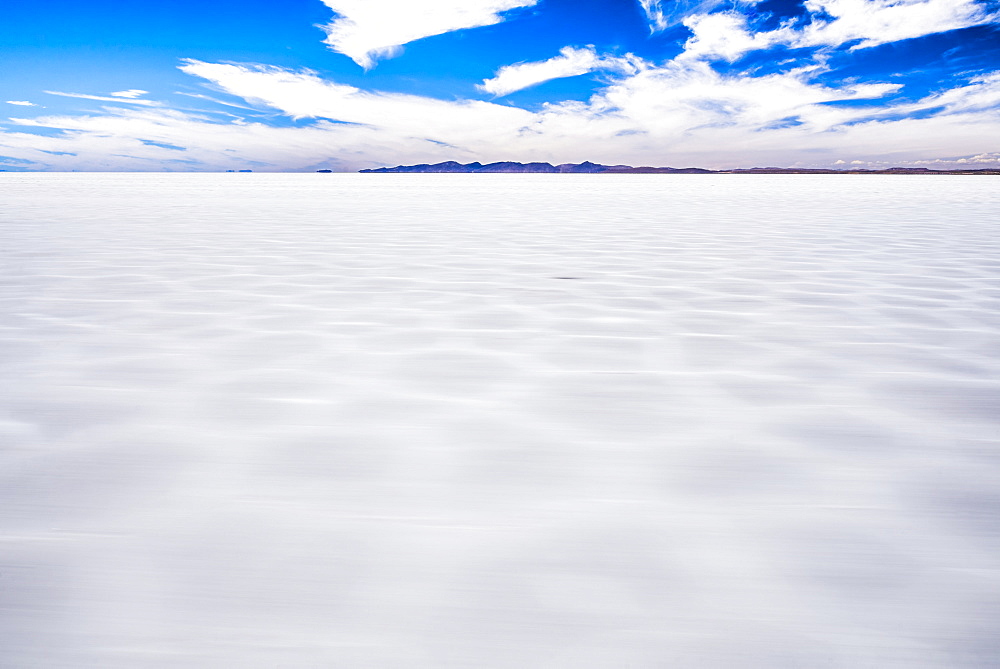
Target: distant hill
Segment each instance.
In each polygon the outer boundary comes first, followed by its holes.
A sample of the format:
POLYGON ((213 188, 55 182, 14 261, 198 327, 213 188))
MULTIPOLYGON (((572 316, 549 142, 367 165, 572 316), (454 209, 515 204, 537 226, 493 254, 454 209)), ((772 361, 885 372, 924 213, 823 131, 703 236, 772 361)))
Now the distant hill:
POLYGON ((605 173, 609 172, 630 173, 652 172, 659 173, 687 173, 691 172, 708 173, 712 171, 696 168, 679 169, 675 168, 633 167, 626 165, 602 165, 587 161, 576 164, 570 163, 555 165, 545 162, 522 163, 518 162, 498 162, 486 164, 475 162, 464 164, 452 161, 433 164, 424 164, 359 170, 363 173, 605 173))
POLYGON ((912 174, 981 175, 985 174, 1000 175, 999 169, 945 170, 933 170, 926 168, 909 168, 897 167, 881 170, 851 169, 847 170, 770 167, 726 170, 712 170, 692 167, 684 168, 614 165, 604 165, 586 161, 582 163, 570 163, 555 165, 545 162, 520 163, 507 161, 484 164, 477 162, 462 164, 455 161, 448 161, 440 163, 377 168, 360 170, 361 173, 600 173, 623 174, 912 174))

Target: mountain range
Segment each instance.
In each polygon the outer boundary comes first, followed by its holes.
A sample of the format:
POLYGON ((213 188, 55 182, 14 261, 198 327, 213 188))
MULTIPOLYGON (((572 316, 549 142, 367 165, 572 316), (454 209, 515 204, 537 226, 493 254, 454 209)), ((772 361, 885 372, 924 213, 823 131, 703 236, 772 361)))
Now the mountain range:
MULTIPOLYGON (((600 173, 623 174, 978 174, 1000 174, 998 169, 941 170, 925 168, 894 167, 880 170, 860 169, 847 169, 843 170, 829 169, 788 168, 773 167, 723 170, 712 170, 694 167, 684 168, 617 165, 603 165, 587 161, 580 163, 570 163, 555 165, 545 162, 497 162, 485 164, 478 162, 462 164, 452 160, 439 163, 377 168, 360 170, 361 173, 600 173)), ((324 173, 330 170, 319 170, 324 173)))

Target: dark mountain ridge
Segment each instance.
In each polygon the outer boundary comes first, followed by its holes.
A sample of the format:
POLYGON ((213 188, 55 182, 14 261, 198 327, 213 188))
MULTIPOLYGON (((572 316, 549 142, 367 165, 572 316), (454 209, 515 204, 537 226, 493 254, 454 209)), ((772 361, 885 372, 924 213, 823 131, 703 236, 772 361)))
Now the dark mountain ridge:
POLYGON ((448 161, 440 163, 377 168, 360 170, 361 173, 578 173, 633 174, 978 174, 1000 175, 1000 169, 980 169, 934 170, 926 168, 916 168, 894 167, 881 170, 849 169, 845 170, 771 167, 727 170, 712 170, 694 167, 684 168, 617 165, 603 165, 587 161, 575 164, 571 163, 555 165, 545 162, 524 163, 507 161, 484 164, 477 162, 462 164, 455 161, 448 161))

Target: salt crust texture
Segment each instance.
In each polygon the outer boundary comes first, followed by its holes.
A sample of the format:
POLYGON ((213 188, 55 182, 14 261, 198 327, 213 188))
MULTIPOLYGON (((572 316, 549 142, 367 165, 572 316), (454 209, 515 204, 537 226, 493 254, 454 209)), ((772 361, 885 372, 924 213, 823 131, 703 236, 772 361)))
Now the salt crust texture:
POLYGON ((55 174, 0 174, 0 356, 0 634, 5 668, 247 668, 992 667, 1000 664, 1000 432, 1000 187, 989 177, 481 175, 55 174))

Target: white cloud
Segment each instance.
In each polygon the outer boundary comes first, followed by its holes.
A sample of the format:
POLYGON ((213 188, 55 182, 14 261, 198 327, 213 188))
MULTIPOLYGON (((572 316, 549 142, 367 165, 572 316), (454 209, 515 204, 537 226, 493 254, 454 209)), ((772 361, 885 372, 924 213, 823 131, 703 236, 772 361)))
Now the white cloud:
POLYGON ((664 12, 662 5, 662 0, 639 0, 639 4, 645 13, 650 24, 651 32, 661 31, 667 28, 669 24, 664 12))
POLYGON ((1000 165, 1000 152, 995 152, 991 153, 985 153, 956 159, 955 162, 962 165, 995 166, 1000 165))
POLYGON ((955 114, 1000 109, 1000 71, 973 78, 969 83, 930 95, 916 102, 897 105, 889 111, 895 114, 903 113, 908 114, 940 109, 940 114, 955 114))
POLYGON ((648 164, 690 164, 714 167, 762 164, 791 164, 810 151, 821 165, 830 163, 844 150, 855 149, 858 153, 904 155, 911 158, 1000 150, 1000 146, 983 138, 1000 137, 1000 77, 987 77, 908 105, 836 106, 827 103, 851 100, 873 100, 898 90, 899 83, 857 84, 835 88, 813 82, 818 66, 758 77, 719 74, 703 61, 683 61, 641 70, 614 83, 586 103, 570 102, 547 105, 538 113, 480 101, 445 101, 407 95, 368 92, 324 80, 313 74, 270 68, 192 62, 184 67, 186 72, 208 79, 227 92, 283 111, 292 116, 326 118, 358 124, 376 131, 384 146, 399 146, 380 156, 375 150, 362 152, 369 162, 405 162, 401 156, 423 142, 419 162, 448 159, 630 162, 648 164), (942 110, 937 115, 921 120, 893 120, 893 116, 934 108, 942 110))
MULTIPOLYGON (((901 87, 892 83, 825 85, 818 82, 825 69, 819 63, 769 75, 721 74, 708 64, 710 58, 736 59, 745 53, 778 45, 859 48, 997 20, 974 0, 806 0, 813 22, 753 34, 742 15, 734 11, 708 13, 717 0, 639 0, 654 31, 671 26, 691 6, 703 10, 683 20, 693 33, 680 57, 658 67, 634 56, 602 56, 592 47, 562 49, 554 59, 504 66, 479 87, 498 96, 552 79, 603 70, 619 75, 589 100, 546 104, 537 112, 480 100, 450 100, 365 90, 324 79, 314 73, 264 66, 186 61, 181 69, 255 108, 314 122, 305 126, 278 128, 236 117, 232 121, 167 109, 137 88, 104 95, 46 91, 54 95, 119 104, 87 115, 11 120, 25 132, 0 131, 0 155, 48 169, 221 169, 250 165, 279 170, 326 168, 356 169, 377 164, 505 159, 719 167, 766 165, 830 166, 838 159, 852 165, 920 164, 993 165, 1000 152, 1000 71, 907 103, 878 102, 901 87), (32 128, 58 129, 61 133, 34 134, 32 128), (867 100, 871 103, 843 105, 829 103, 867 100)), ((368 67, 400 45, 421 37, 502 21, 502 11, 534 5, 539 0, 323 0, 340 15, 327 27, 330 45, 368 67)), ((7 101, 14 105, 34 106, 28 101, 7 101)))
POLYGON ((812 21, 800 29, 787 24, 773 31, 754 32, 748 27, 746 17, 735 11, 690 15, 682 21, 694 34, 686 43, 682 58, 717 57, 732 61, 751 51, 765 49, 779 44, 794 48, 811 47, 831 47, 853 42, 852 50, 874 47, 882 44, 999 21, 1000 16, 987 10, 976 0, 807 0, 805 7, 811 13, 812 21))
POLYGON ((634 74, 643 67, 643 61, 630 54, 623 57, 599 56, 592 45, 584 48, 565 47, 560 51, 560 55, 544 61, 523 63, 501 67, 494 77, 477 86, 478 90, 500 96, 550 80, 581 75, 597 70, 615 71, 625 74, 634 74))
POLYGON ((446 101, 413 95, 364 91, 354 87, 327 81, 310 72, 295 72, 279 68, 187 61, 181 70, 212 82, 227 93, 277 109, 290 116, 298 118, 320 118, 381 128, 402 137, 420 137, 451 144, 458 143, 468 146, 483 146, 501 137, 508 137, 533 120, 533 114, 522 109, 480 101, 446 101))
POLYGON ((5 102, 8 104, 20 106, 38 106, 30 101, 9 100, 5 102))
POLYGON ((821 135, 837 126, 862 118, 868 113, 856 107, 838 108, 825 104, 834 101, 872 99, 898 90, 899 84, 869 84, 832 88, 811 82, 812 68, 757 77, 721 75, 703 61, 672 63, 662 67, 646 69, 607 88, 585 105, 550 105, 542 115, 545 134, 556 135, 563 128, 574 128, 592 144, 613 146, 619 150, 664 154, 683 146, 694 154, 696 147, 707 154, 739 153, 745 144, 759 144, 759 138, 772 138, 795 134, 802 149, 826 140, 821 135))
POLYGON ((940 158, 907 160, 907 159, 889 161, 876 159, 844 161, 839 159, 835 164, 839 166, 846 165, 868 169, 883 169, 890 166, 909 167, 925 167, 932 170, 965 169, 971 170, 982 169, 1000 169, 1000 152, 961 156, 952 156, 940 158))
POLYGON ((148 106, 156 106, 158 103, 148 100, 136 99, 131 99, 124 97, 115 97, 91 95, 87 94, 73 93, 46 90, 45 93, 47 94, 65 97, 77 98, 111 102, 132 104, 148 106))
MULTIPOLYGON (((639 5, 645 14, 652 34, 663 31, 670 27, 680 24, 683 18, 690 15, 707 13, 723 4, 726 0, 638 0, 639 5)), ((755 0, 746 0, 744 4, 754 4, 755 0)))
POLYGON ((692 31, 692 35, 685 44, 685 51, 677 58, 682 59, 721 58, 732 61, 753 50, 766 49, 787 38, 788 30, 784 29, 768 32, 753 33, 748 29, 745 15, 737 12, 720 12, 712 14, 699 14, 688 17, 683 21, 684 25, 692 31))
POLYGON ((422 38, 459 30, 495 24, 504 20, 501 14, 508 10, 535 5, 540 0, 321 0, 340 16, 324 27, 328 35, 326 41, 334 50, 347 56, 366 69, 373 67, 377 59, 393 56, 402 45, 422 38))
POLYGON ((862 40, 852 48, 857 49, 988 23, 998 19, 997 14, 988 12, 982 3, 975 0, 806 0, 805 7, 815 15, 828 15, 833 18, 828 21, 815 21, 803 29, 792 41, 792 46, 833 46, 856 40, 862 40))
POLYGON ((33 169, 114 171, 119 170, 220 170, 250 167, 267 170, 311 170, 320 168, 351 169, 371 165, 371 154, 393 155, 398 150, 401 160, 417 160, 430 152, 446 150, 430 142, 391 136, 369 127, 319 122, 309 127, 283 128, 242 121, 227 123, 214 122, 203 116, 160 109, 117 109, 108 109, 104 115, 58 116, 13 120, 22 127, 60 129, 62 134, 55 135, 0 131, 0 155, 29 162, 33 169), (155 144, 175 146, 185 150, 170 149, 155 144))
POLYGON ((223 169, 238 167, 283 170, 328 168, 353 170, 380 164, 459 161, 531 160, 720 167, 775 165, 828 166, 840 159, 866 163, 944 160, 948 155, 983 161, 1000 151, 1000 72, 910 103, 879 104, 876 99, 897 90, 898 84, 865 84, 831 87, 815 83, 816 67, 756 77, 720 74, 703 61, 681 61, 643 69, 616 81, 586 102, 550 103, 537 112, 481 101, 446 101, 411 95, 370 92, 323 79, 313 73, 269 67, 189 61, 183 71, 210 81, 216 88, 294 117, 322 119, 304 127, 278 128, 239 119, 226 123, 205 116, 156 108, 109 108, 102 114, 13 120, 22 126, 63 129, 62 135, 0 132, 0 155, 51 169, 223 169), (869 105, 829 105, 841 100, 873 100, 869 105), (181 152, 147 142, 187 148, 181 152), (926 118, 899 118, 918 111, 926 118))
POLYGON ((131 89, 122 91, 114 92, 109 95, 119 98, 127 98, 132 99, 137 98, 148 93, 148 91, 137 89, 131 89))

